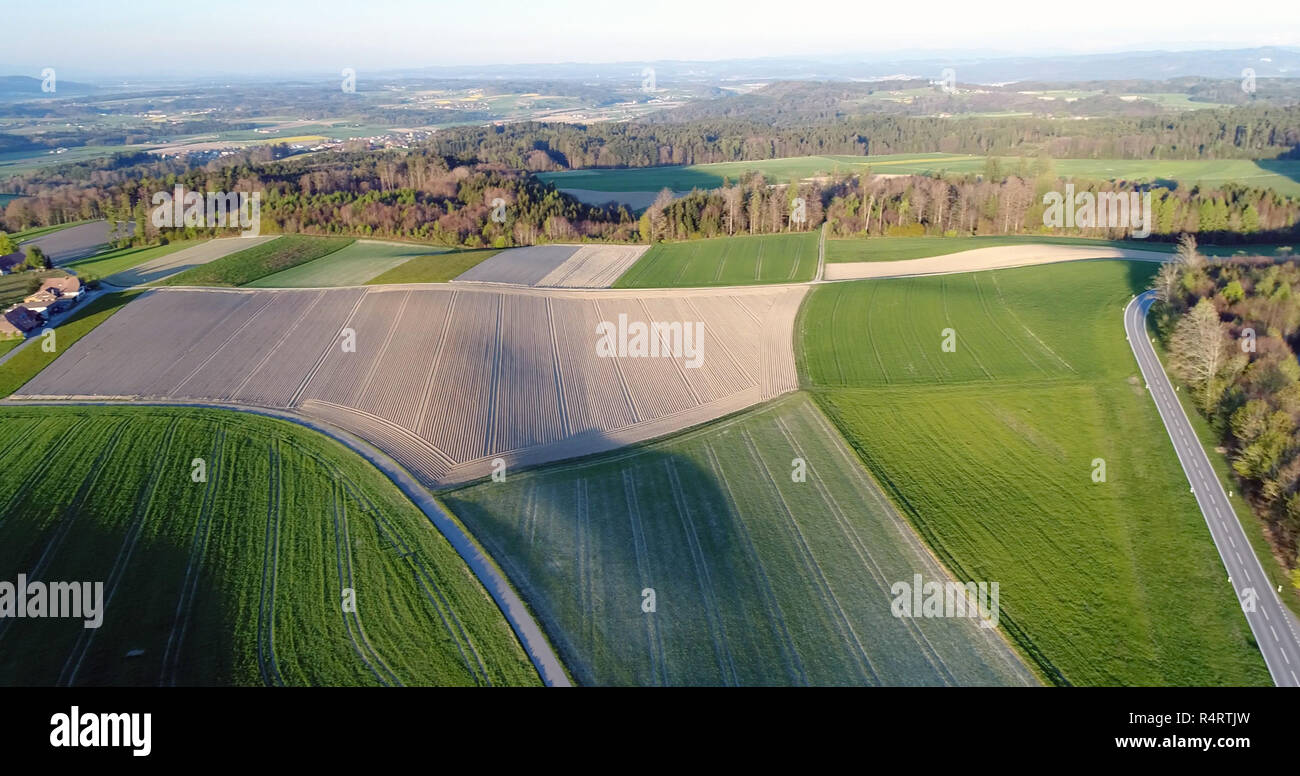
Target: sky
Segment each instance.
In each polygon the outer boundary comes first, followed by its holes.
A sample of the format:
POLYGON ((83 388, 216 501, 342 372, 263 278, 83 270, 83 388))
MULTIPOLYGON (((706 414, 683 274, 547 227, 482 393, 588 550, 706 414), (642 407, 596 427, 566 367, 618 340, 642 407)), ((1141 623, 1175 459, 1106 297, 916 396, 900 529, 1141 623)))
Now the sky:
POLYGON ((55 67, 64 80, 88 80, 107 75, 168 75, 338 72, 345 67, 374 70, 443 65, 700 60, 790 56, 863 54, 876 59, 894 51, 919 56, 945 51, 1016 54, 1057 54, 1160 49, 1231 48, 1265 45, 1300 46, 1300 14, 1296 0, 1253 0, 1239 5, 1207 0, 921 0, 917 2, 770 0, 647 0, 615 4, 580 0, 374 0, 368 3, 333 0, 206 0, 202 3, 171 0, 9 2, 3 12, 8 33, 0 58, 0 74, 38 75, 43 67, 55 67))

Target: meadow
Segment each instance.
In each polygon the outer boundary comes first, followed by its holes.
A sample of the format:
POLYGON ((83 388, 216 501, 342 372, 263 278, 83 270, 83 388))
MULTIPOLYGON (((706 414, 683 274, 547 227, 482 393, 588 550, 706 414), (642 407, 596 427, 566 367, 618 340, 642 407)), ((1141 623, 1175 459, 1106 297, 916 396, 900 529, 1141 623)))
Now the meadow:
POLYGON ((315 260, 346 247, 355 241, 351 238, 331 238, 289 234, 230 254, 156 282, 162 285, 241 286, 284 270, 315 260))
POLYGON ((539 618, 571 672, 581 683, 607 685, 985 685, 1035 683, 1034 677, 996 633, 969 619, 895 618, 891 613, 891 586, 918 573, 935 580, 943 574, 805 393, 794 393, 763 407, 663 440, 598 457, 506 476, 505 482, 490 481, 440 495, 505 570, 539 618), (794 477, 793 459, 806 462, 806 481, 794 477))
POLYGON ((22 572, 31 580, 103 580, 105 605, 100 629, 84 629, 80 619, 10 619, 0 623, 0 685, 537 685, 540 681, 500 611, 426 517, 368 463, 330 439, 282 421, 215 410, 125 407, 0 407, 0 505, 0 579, 13 580, 22 572), (203 478, 196 481, 194 459, 203 459, 203 478), (355 607, 344 607, 345 590, 354 593, 355 607))
POLYGON ((282 287, 328 287, 361 285, 416 258, 443 253, 448 249, 405 244, 360 240, 309 262, 303 263, 244 284, 249 287, 269 288, 282 287))
MULTIPOLYGON (((559 187, 614 192, 707 189, 735 181, 748 172, 760 170, 771 183, 783 183, 827 174, 860 173, 866 168, 875 174, 983 173, 987 162, 984 156, 937 153, 864 156, 830 155, 682 166, 574 170, 539 174, 538 177, 559 187)), ((1216 186, 1231 182, 1272 189, 1284 195, 1300 196, 1300 160, 1141 160, 1101 159, 1054 159, 1051 166, 1058 176, 1098 180, 1169 181, 1184 185, 1200 184, 1216 186)), ((1003 172, 1014 171, 1021 159, 1005 156, 999 160, 1003 172)), ((1024 159, 1025 167, 1032 170, 1033 159, 1024 159)))
POLYGON ((695 287, 725 285, 748 285, 766 283, 801 282, 812 280, 817 270, 818 236, 817 231, 768 235, 751 235, 655 244, 625 273, 614 283, 613 288, 695 287))
POLYGON ((417 256, 370 279, 366 284, 373 285, 412 283, 438 283, 447 282, 498 253, 500 249, 479 249, 477 250, 454 251, 417 256))
POLYGON ((795 327, 800 379, 940 560, 962 579, 1000 581, 1003 630, 1051 682, 1076 685, 1267 684, 1269 679, 1201 516, 1124 338, 1122 306, 1147 285, 1154 266, 1117 261, 1096 261, 947 276, 836 283, 812 291, 795 327))

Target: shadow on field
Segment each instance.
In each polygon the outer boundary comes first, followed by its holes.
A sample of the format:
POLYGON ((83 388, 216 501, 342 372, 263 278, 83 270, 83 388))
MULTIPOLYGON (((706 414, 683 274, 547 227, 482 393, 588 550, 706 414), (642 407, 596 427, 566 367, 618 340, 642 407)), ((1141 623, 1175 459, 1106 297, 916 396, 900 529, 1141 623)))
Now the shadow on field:
MULTIPOLYGON (((190 549, 161 537, 137 534, 133 547, 128 547, 130 508, 119 510, 97 505, 80 509, 42 504, 9 514, 0 529, 0 582, 17 583, 19 573, 26 575, 29 588, 35 582, 103 582, 100 628, 86 628, 83 617, 0 619, 0 686, 156 686, 164 679, 178 684, 215 683, 232 662, 233 615, 211 573, 200 573, 194 576, 189 605, 178 610, 190 549), (129 553, 129 561, 114 592, 113 568, 129 553), (171 658, 166 660, 169 639, 173 645, 171 658), (182 641, 181 625, 189 626, 182 641), (55 519, 39 523, 50 513, 55 519), (41 557, 52 550, 41 567, 41 557)), ((71 501, 76 483, 64 492, 71 501)))

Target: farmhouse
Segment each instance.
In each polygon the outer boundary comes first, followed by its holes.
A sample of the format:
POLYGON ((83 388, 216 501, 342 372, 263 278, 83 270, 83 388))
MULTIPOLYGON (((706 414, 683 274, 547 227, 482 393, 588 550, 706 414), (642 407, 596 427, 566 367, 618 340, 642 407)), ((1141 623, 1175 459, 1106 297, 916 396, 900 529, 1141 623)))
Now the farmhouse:
POLYGON ((0 337, 10 337, 21 336, 35 328, 42 323, 39 315, 20 305, 11 308, 3 313, 0 317, 0 337))

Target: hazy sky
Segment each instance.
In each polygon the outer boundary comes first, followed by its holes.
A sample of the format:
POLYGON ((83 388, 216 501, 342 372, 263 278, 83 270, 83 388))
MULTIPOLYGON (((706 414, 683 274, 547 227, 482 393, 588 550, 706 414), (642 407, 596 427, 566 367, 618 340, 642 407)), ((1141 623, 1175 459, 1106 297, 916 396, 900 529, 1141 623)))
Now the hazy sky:
POLYGON ((1142 48, 1223 48, 1260 45, 1300 45, 1300 14, 1296 0, 1257 0, 1236 4, 1205 0, 985 0, 892 2, 877 0, 746 0, 671 0, 613 3, 584 0, 502 0, 341 2, 337 0, 131 0, 123 4, 89 0, 54 0, 50 3, 8 1, 3 12, 9 34, 0 53, 1 74, 38 74, 42 67, 56 67, 61 78, 73 80, 104 74, 168 74, 332 71, 464 64, 712 59, 770 56, 952 50, 1035 54, 1095 52, 1142 48))

